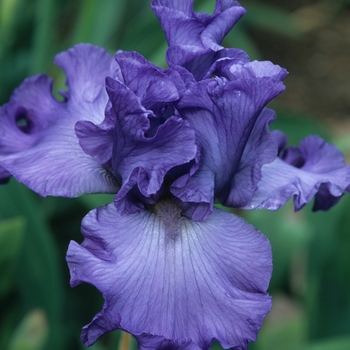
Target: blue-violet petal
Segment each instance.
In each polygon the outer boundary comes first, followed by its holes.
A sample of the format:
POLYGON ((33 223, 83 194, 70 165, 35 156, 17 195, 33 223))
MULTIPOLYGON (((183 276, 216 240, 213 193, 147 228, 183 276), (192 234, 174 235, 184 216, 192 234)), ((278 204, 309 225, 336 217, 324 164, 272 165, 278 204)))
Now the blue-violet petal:
POLYGON ((237 1, 231 0, 217 0, 215 9, 213 14, 195 12, 193 8, 193 1, 153 0, 152 5, 153 10, 157 16, 161 23, 169 46, 166 56, 169 65, 179 65, 183 66, 193 73, 197 80, 200 80, 207 72, 210 67, 216 60, 226 56, 235 57, 239 57, 245 61, 249 60, 248 56, 241 50, 233 49, 222 51, 223 47, 220 45, 222 40, 238 20, 246 11, 237 1))
POLYGON ((50 195, 73 197, 83 193, 102 192, 116 192, 117 188, 112 176, 81 149, 73 127, 78 120, 89 120, 100 123, 104 117, 104 109, 108 99, 104 86, 104 77, 109 74, 112 60, 109 54, 101 48, 85 44, 81 44, 56 56, 56 63, 64 69, 67 74, 67 84, 71 90, 64 92, 65 101, 59 102, 52 96, 52 80, 44 75, 35 76, 27 79, 14 92, 9 102, 0 108, 0 166, 13 175, 16 179, 43 196, 50 195))
POLYGON ((295 210, 301 210, 315 195, 315 202, 313 210, 327 210, 337 202, 350 185, 350 166, 346 166, 343 155, 335 146, 328 143, 317 136, 312 135, 302 140, 298 148, 287 148, 274 162, 264 165, 262 169, 262 178, 252 200, 244 209, 256 209, 265 208, 271 210, 277 210, 283 205, 294 195, 294 202, 295 210))
POLYGON ((203 222, 194 222, 182 216, 179 208, 171 202, 164 201, 156 204, 153 211, 142 211, 136 214, 121 216, 113 204, 92 211, 83 219, 82 230, 85 240, 81 245, 71 241, 67 254, 67 259, 71 274, 71 285, 75 286, 83 282, 92 284, 103 293, 105 301, 103 308, 83 330, 82 339, 86 345, 92 345, 102 334, 115 329, 122 329, 134 335, 140 342, 142 348, 159 348, 166 345, 186 349, 208 349, 215 338, 225 348, 247 349, 248 342, 255 340, 264 318, 271 308, 271 301, 266 291, 272 271, 271 250, 268 240, 252 226, 239 217, 217 209, 203 222))
MULTIPOLYGON (((177 107, 181 117, 188 121, 195 131, 201 154, 199 169, 195 175, 187 179, 187 184, 181 177, 172 185, 171 192, 184 202, 190 202, 204 204, 211 208, 214 200, 213 193, 215 193, 215 200, 226 206, 239 207, 246 205, 252 197, 257 184, 261 177, 260 173, 262 165, 273 161, 277 155, 277 148, 268 126, 275 117, 274 111, 264 108, 266 104, 284 90, 282 80, 286 74, 285 70, 268 62, 252 62, 245 64, 236 64, 228 60, 230 79, 217 77, 213 79, 206 79, 191 85, 184 94, 177 107)), ((201 215, 205 211, 199 211, 200 216, 188 214, 193 220, 204 220, 201 215)))

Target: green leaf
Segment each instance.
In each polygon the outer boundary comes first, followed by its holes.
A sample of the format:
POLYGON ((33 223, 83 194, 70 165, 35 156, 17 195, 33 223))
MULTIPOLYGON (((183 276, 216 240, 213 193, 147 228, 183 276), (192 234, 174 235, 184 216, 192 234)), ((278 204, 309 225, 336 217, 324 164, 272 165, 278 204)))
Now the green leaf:
POLYGON ((14 273, 15 267, 17 262, 24 237, 24 233, 25 221, 22 217, 17 217, 15 218, 6 220, 0 222, 0 291, 0 298, 10 291, 10 289, 14 287, 14 273))
POLYGON ((244 217, 258 229, 267 236, 272 246, 273 264, 273 272, 270 284, 270 292, 275 291, 287 282, 288 284, 289 270, 291 265, 292 259, 296 254, 305 250, 311 237, 309 223, 306 221, 305 216, 302 212, 294 213, 293 205, 291 201, 276 212, 265 210, 246 211, 244 217))
POLYGON ((302 138, 304 138, 311 134, 316 134, 325 139, 329 139, 329 133, 326 128, 315 119, 309 116, 295 111, 281 110, 275 108, 277 115, 276 120, 271 124, 270 128, 274 130, 278 129, 282 131, 287 135, 288 139, 288 144, 297 146, 302 138))
POLYGON ((223 40, 223 45, 226 47, 230 47, 239 48, 245 51, 249 56, 251 60, 255 60, 262 59, 261 54, 256 44, 252 38, 248 33, 246 24, 242 21, 239 21, 223 40))
POLYGON ((20 294, 23 314, 27 313, 34 308, 42 308, 47 315, 49 324, 49 337, 44 349, 57 350, 64 348, 63 344, 64 340, 63 331, 63 286, 61 265, 51 231, 49 229, 44 217, 42 217, 38 208, 33 192, 12 180, 9 184, 0 187, 0 216, 4 218, 18 217, 19 215, 25 219, 27 223, 20 256, 15 274, 16 276, 20 294))
POLYGON ((37 310, 33 310, 27 314, 18 326, 13 335, 10 341, 10 346, 9 344, 8 350, 40 350, 44 348, 45 341, 47 337, 48 333, 48 324, 45 312, 39 309, 35 309, 37 310))
POLYGON ((55 31, 55 22, 57 10, 55 0, 37 0, 36 5, 36 12, 35 10, 36 17, 34 34, 33 36, 31 65, 30 74, 40 74, 46 70, 52 60, 55 53, 53 43, 55 39, 54 35, 55 31))
POLYGON ((101 46, 106 47, 110 40, 113 39, 113 35, 119 27, 125 11, 126 3, 125 1, 113 0, 104 0, 102 5, 100 0, 81 0, 79 15, 74 33, 71 40, 72 44, 83 42, 87 42, 101 46))
MULTIPOLYGON (((297 349, 300 350, 346 350, 350 349, 350 337, 341 337, 337 338, 333 338, 325 340, 318 342, 311 343, 303 346, 297 347, 297 349)), ((287 350, 295 350, 296 348, 296 347, 288 346, 288 345, 282 349, 287 350)))
POLYGON ((350 327, 350 299, 349 295, 350 285, 350 219, 349 215, 350 195, 345 195, 336 206, 327 212, 321 212, 310 214, 310 222, 314 231, 314 238, 310 242, 309 248, 308 271, 308 291, 306 303, 308 310, 308 327, 310 339, 318 339, 328 337, 345 335, 349 333, 350 327))
POLYGON ((284 321, 272 324, 267 326, 263 325, 263 327, 258 336, 257 343, 249 347, 259 350, 284 350, 288 347, 295 349, 300 349, 301 345, 305 343, 306 336, 305 325, 305 321, 302 316, 295 316, 294 318, 284 321))
POLYGON ((12 32, 16 17, 16 13, 18 10, 18 6, 19 0, 0 0, 0 59, 5 53, 6 49, 8 45, 12 39, 12 32))
POLYGON ((79 201, 89 210, 95 209, 96 208, 113 202, 114 198, 114 195, 106 194, 93 194, 91 195, 86 195, 78 198, 79 201))
POLYGON ((281 35, 294 38, 297 37, 304 32, 303 22, 300 21, 297 17, 290 13, 279 7, 251 1, 246 1, 244 4, 248 12, 244 17, 244 21, 248 24, 259 29, 266 29, 281 35))

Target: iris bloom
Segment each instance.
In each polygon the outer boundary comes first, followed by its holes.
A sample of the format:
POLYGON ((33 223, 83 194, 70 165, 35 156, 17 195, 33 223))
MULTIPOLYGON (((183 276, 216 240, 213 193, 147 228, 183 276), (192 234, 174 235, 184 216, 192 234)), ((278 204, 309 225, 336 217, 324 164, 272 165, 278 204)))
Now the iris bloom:
POLYGON ((9 102, 0 108, 0 178, 3 182, 11 175, 41 195, 73 197, 86 193, 115 193, 114 203, 96 209, 87 214, 82 223, 83 243, 71 242, 67 254, 72 287, 86 281, 102 291, 105 301, 103 308, 82 331, 83 344, 90 345, 106 332, 121 329, 135 336, 141 349, 208 349, 215 339, 225 348, 246 349, 249 341, 255 341, 264 318, 271 308, 271 297, 266 293, 272 269, 271 247, 266 237, 241 218, 214 207, 214 203, 235 208, 276 210, 293 197, 296 211, 300 209, 315 196, 314 209, 328 209, 338 201, 350 184, 350 171, 339 151, 315 135, 302 140, 300 147, 286 147, 286 138, 281 132, 269 132, 269 126, 276 114, 265 105, 284 90, 283 79, 287 74, 286 70, 269 62, 252 62, 242 50, 222 48, 220 42, 245 11, 235 0, 218 0, 213 15, 193 11, 193 0, 153 0, 152 6, 162 25, 169 47, 166 56, 169 68, 164 69, 157 67, 135 52, 117 52, 113 58, 103 49, 87 44, 78 45, 58 55, 55 61, 66 72, 69 91, 62 93, 65 101, 59 102, 52 96, 52 81, 45 74, 29 78, 14 92, 9 102))

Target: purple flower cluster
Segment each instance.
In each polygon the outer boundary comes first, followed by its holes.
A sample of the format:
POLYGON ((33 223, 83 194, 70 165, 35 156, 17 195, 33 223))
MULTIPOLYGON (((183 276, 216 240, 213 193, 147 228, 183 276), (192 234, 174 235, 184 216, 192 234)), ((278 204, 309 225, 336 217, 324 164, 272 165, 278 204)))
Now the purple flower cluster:
POLYGON ((135 336, 141 349, 208 349, 215 339, 225 348, 247 349, 248 342, 255 340, 264 318, 271 308, 271 297, 266 293, 273 267, 269 241, 252 226, 239 217, 213 207, 214 203, 247 209, 263 208, 276 210, 293 197, 296 211, 300 209, 315 196, 314 209, 328 209, 337 202, 350 185, 350 168, 345 166, 343 155, 334 147, 316 136, 305 138, 298 147, 286 147, 286 138, 282 133, 268 131, 276 113, 264 106, 284 90, 283 79, 287 74, 286 70, 269 62, 251 61, 242 50, 223 48, 220 42, 245 11, 235 0, 217 0, 214 14, 193 12, 193 0, 153 0, 152 7, 161 23, 169 45, 166 57, 169 68, 163 69, 152 64, 136 52, 117 52, 113 58, 103 49, 87 44, 80 44, 58 55, 55 61, 66 73, 69 90, 63 93, 64 101, 59 102, 52 96, 52 81, 45 75, 31 77, 15 90, 9 102, 0 108, 0 181, 5 182, 11 175, 41 195, 73 197, 86 193, 115 193, 114 203, 92 210, 82 221, 83 244, 71 242, 67 254, 72 287, 86 281, 102 291, 105 301, 103 308, 82 331, 83 344, 90 345, 106 332, 121 329, 135 336))

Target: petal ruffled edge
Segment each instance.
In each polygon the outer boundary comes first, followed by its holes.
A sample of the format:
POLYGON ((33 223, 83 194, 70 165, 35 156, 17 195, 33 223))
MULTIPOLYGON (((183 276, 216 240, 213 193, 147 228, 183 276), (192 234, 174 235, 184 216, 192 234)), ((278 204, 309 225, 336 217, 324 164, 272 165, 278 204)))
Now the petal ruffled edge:
MULTIPOLYGON (((180 65, 191 71, 198 81, 206 74, 213 63, 227 53, 221 45, 221 42, 237 21, 243 16, 246 11, 237 1, 231 0, 225 1, 217 0, 214 12, 213 14, 195 12, 193 6, 193 1, 153 0, 151 5, 153 10, 160 21, 168 43, 169 47, 166 53, 166 59, 169 65, 180 65)), ((238 55, 242 54, 236 50, 238 55)))
POLYGON ((60 103, 52 96, 52 80, 44 75, 35 76, 27 79, 15 90, 9 103, 0 108, 0 116, 2 127, 0 133, 0 163, 3 168, 14 176, 18 181, 22 182, 42 196, 51 195, 74 197, 84 193, 91 193, 102 192, 115 193, 118 189, 112 175, 97 163, 80 148, 73 125, 79 120, 103 120, 105 103, 107 103, 107 94, 104 88, 104 77, 110 72, 112 59, 104 49, 87 44, 80 44, 67 51, 56 56, 56 62, 65 69, 71 90, 65 93, 66 100, 60 103), (18 125, 18 119, 26 125, 18 125))
POLYGON ((264 165, 262 169, 262 178, 252 200, 244 209, 262 209, 277 210, 283 205, 293 196, 295 209, 297 211, 301 209, 315 197, 315 202, 313 210, 327 210, 335 204, 350 186, 350 166, 346 166, 343 155, 335 146, 326 142, 316 135, 312 135, 302 140, 299 147, 287 153, 285 160, 280 158, 269 164, 264 165))
POLYGON ((196 348, 208 349, 215 338, 226 348, 247 348, 248 341, 254 341, 264 318, 271 308, 271 299, 266 293, 272 269, 271 248, 267 239, 252 226, 240 218, 217 209, 207 220, 197 223, 180 216, 180 209, 169 202, 160 202, 154 208, 154 212, 146 211, 122 217, 112 204, 92 211, 83 220, 82 229, 85 239, 81 246, 71 241, 67 254, 67 260, 71 273, 71 286, 86 282, 93 284, 103 293, 105 300, 104 308, 83 330, 82 337, 85 344, 90 346, 102 334, 115 329, 122 329, 134 335, 144 348, 157 348, 163 344, 175 344, 185 349, 196 348))
POLYGON ((273 162, 277 155, 277 148, 268 128, 275 116, 273 111, 264 107, 268 102, 282 92, 285 88, 282 80, 287 74, 286 70, 269 62, 252 62, 246 63, 233 60, 225 60, 221 65, 221 69, 226 65, 228 78, 207 79, 196 83, 191 83, 176 107, 183 119, 187 120, 195 131, 201 154, 198 171, 191 177, 186 177, 186 181, 179 179, 171 188, 171 192, 183 202, 199 203, 202 208, 195 209, 193 213, 189 210, 185 210, 193 220, 204 220, 209 213, 214 200, 226 206, 235 207, 241 207, 249 203, 256 189, 257 184, 261 177, 261 168, 264 164, 273 162))
MULTIPOLYGON (((136 212, 144 206, 139 202, 130 201, 128 194, 132 189, 137 187, 143 197, 148 198, 158 192, 162 187, 166 174, 175 167, 186 164, 196 157, 197 149, 195 133, 187 121, 175 116, 170 116, 156 128, 154 135, 147 135, 151 125, 150 118, 155 118, 152 111, 148 110, 142 106, 141 99, 131 90, 120 82, 112 79, 107 79, 107 91, 110 97, 111 109, 106 112, 106 117, 111 117, 115 122, 112 162, 114 173, 120 182, 121 188, 115 199, 115 203, 121 213, 128 214, 136 212)), ((173 83, 169 88, 172 92, 174 87, 173 83)))

